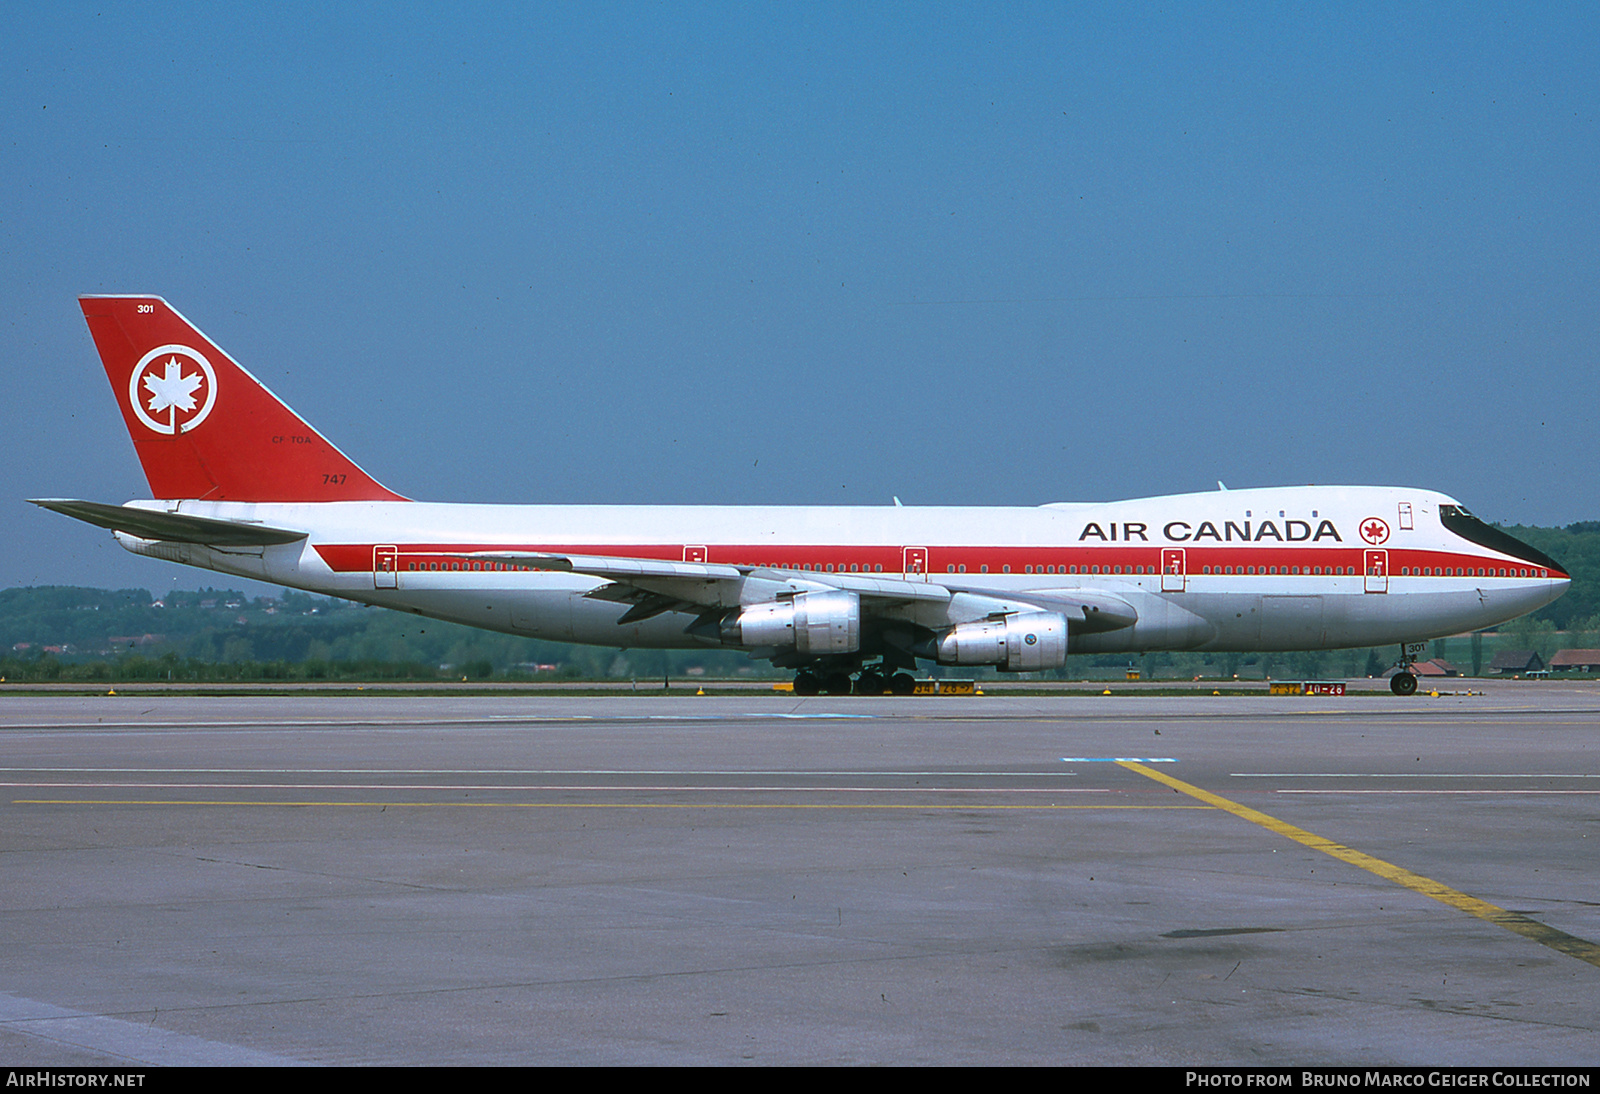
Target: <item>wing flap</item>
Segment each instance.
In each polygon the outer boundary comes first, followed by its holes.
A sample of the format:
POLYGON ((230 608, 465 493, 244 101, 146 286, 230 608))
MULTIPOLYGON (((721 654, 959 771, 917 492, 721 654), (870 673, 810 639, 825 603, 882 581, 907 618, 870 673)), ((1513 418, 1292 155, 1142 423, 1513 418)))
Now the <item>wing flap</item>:
POLYGON ((481 551, 470 553, 470 557, 495 560, 542 570, 577 573, 623 581, 632 578, 719 580, 738 580, 750 570, 730 565, 686 562, 639 558, 552 554, 509 551, 481 551))
POLYGON ((712 563, 606 556, 591 556, 502 551, 473 552, 471 557, 489 559, 537 569, 583 574, 670 595, 697 604, 715 606, 728 604, 726 583, 742 583, 749 579, 788 585, 794 592, 833 588, 854 592, 865 599, 904 603, 920 601, 949 602, 951 590, 936 583, 875 577, 868 575, 787 570, 712 563), (700 596, 694 595, 697 585, 703 591, 700 596), (713 596, 710 586, 721 586, 713 596))
POLYGON ((1132 627, 1138 620, 1138 613, 1132 604, 1118 596, 1094 590, 1068 589, 1043 589, 1021 591, 1016 598, 1048 610, 1061 612, 1067 617, 1074 633, 1099 633, 1132 627))

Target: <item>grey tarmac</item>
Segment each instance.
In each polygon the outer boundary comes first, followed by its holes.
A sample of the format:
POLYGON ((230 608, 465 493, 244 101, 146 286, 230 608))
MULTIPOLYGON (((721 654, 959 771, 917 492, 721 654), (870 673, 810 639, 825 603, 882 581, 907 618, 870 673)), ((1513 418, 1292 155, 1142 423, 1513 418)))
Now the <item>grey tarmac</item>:
POLYGON ((1436 697, 1020 696, 801 699, 772 693, 725 697, 0 695, 0 1062, 13 1065, 657 1063, 1355 1065, 1593 1065, 1600 1036, 1600 911, 1600 685, 1559 683, 1454 683, 1436 697), (1513 931, 1480 908, 1497 908, 1548 933, 1513 931))

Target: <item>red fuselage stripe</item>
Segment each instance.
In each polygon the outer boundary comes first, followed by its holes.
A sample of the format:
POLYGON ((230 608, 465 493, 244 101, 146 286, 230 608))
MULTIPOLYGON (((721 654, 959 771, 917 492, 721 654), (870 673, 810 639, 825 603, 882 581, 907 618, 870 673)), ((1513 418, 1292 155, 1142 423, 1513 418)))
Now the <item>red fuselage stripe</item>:
MULTIPOLYGON (((687 556, 683 544, 409 544, 380 545, 395 548, 394 565, 401 571, 442 563, 480 562, 488 569, 495 565, 469 556, 481 552, 516 552, 706 562, 729 565, 817 571, 902 573, 906 566, 906 547, 817 545, 779 546, 710 545, 687 556)), ((1310 577, 1313 570, 1336 568, 1358 575, 1365 573, 1368 551, 1386 551, 1388 577, 1417 576, 1424 571, 1474 574, 1481 567, 1487 576, 1567 578, 1561 571, 1542 572, 1528 563, 1458 552, 1355 546, 1283 547, 1183 547, 1187 576, 1222 573, 1310 577)), ((924 557, 928 573, 1067 575, 1161 573, 1164 553, 1175 548, 1116 546, 1097 547, 910 547, 924 557)), ((316 544, 315 550, 335 573, 373 570, 376 544, 316 544)))

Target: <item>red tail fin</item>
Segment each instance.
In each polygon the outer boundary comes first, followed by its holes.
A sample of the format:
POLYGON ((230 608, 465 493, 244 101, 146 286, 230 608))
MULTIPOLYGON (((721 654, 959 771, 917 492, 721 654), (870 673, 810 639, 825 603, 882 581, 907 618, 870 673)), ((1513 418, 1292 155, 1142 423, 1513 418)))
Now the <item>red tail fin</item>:
POLYGON ((373 500, 405 500, 371 478, 158 296, 84 296, 80 303, 155 498, 285 502, 373 500))

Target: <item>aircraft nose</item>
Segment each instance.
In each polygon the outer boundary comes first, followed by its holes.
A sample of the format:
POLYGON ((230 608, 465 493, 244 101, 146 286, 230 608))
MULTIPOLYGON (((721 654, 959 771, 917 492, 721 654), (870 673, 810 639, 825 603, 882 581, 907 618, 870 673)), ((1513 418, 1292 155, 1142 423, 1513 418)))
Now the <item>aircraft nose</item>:
POLYGON ((1552 602, 1560 597, 1567 591, 1571 584, 1571 577, 1557 570, 1556 575, 1548 579, 1547 586, 1547 598, 1546 603, 1552 602))

